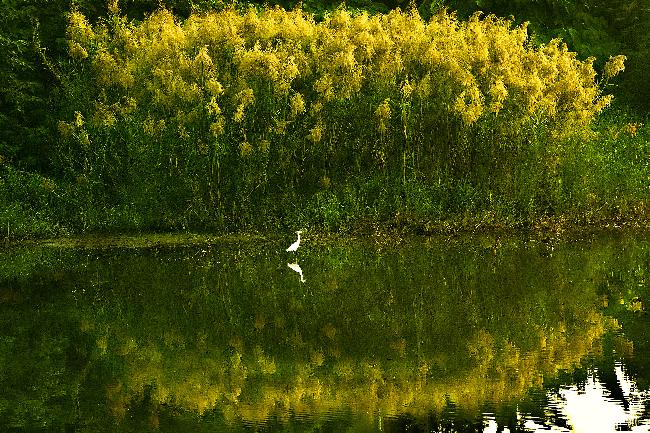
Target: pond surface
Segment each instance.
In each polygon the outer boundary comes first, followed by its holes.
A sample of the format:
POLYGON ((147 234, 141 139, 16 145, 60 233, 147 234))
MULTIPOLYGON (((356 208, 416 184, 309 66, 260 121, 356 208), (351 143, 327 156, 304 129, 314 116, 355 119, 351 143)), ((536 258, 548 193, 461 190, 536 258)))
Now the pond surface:
POLYGON ((147 246, 46 245, 6 249, 0 255, 0 431, 102 432, 107 431, 220 432, 224 431, 351 432, 650 431, 650 318, 645 310, 650 300, 650 237, 646 235, 604 235, 573 242, 543 242, 512 238, 415 239, 398 242, 359 241, 318 245, 306 232, 296 254, 283 251, 295 238, 147 246))

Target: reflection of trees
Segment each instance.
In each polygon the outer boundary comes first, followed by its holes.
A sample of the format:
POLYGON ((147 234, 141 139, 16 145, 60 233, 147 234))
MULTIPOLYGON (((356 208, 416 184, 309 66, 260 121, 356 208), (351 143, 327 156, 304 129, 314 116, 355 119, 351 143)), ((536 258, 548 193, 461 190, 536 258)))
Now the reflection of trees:
MULTIPOLYGON (((597 345, 604 329, 604 319, 595 312, 587 321, 595 327, 579 330, 568 336, 560 331, 546 340, 544 349, 522 353, 511 341, 494 342, 477 357, 474 342, 467 355, 476 363, 476 367, 442 376, 435 373, 437 358, 419 357, 391 360, 379 359, 369 354, 360 360, 339 354, 324 355, 308 343, 283 359, 270 357, 258 346, 242 353, 236 351, 229 357, 220 353, 207 357, 199 347, 186 345, 184 350, 164 350, 164 355, 150 347, 117 356, 124 363, 123 392, 114 403, 125 407, 142 398, 147 388, 153 386, 152 397, 156 403, 170 404, 201 413, 215 407, 221 408, 227 418, 261 422, 272 415, 284 419, 294 414, 322 414, 350 409, 356 413, 383 413, 390 417, 405 413, 424 415, 431 411, 440 412, 450 400, 470 413, 477 413, 486 402, 506 402, 523 397, 532 386, 541 386, 543 376, 576 366, 585 354, 597 345), (563 353, 560 358, 548 353, 563 353)), ((478 338, 493 339, 483 332, 478 338)))
MULTIPOLYGON (((96 401, 107 403, 103 415, 127 420, 136 410, 147 425, 157 425, 160 414, 171 409, 208 415, 215 407, 226 422, 260 422, 272 418, 281 422, 299 415, 316 417, 341 411, 357 414, 407 415, 417 420, 447 411, 450 404, 468 420, 475 419, 488 404, 504 423, 512 421, 511 405, 561 370, 573 370, 589 354, 601 351, 603 334, 617 324, 597 311, 603 300, 597 290, 621 261, 611 245, 596 245, 586 251, 564 245, 547 257, 541 247, 502 241, 497 250, 482 247, 480 241, 446 245, 417 243, 381 250, 358 246, 332 247, 304 257, 301 262, 311 278, 300 285, 279 254, 239 248, 197 254, 197 249, 114 251, 62 255, 61 261, 51 257, 51 269, 16 284, 24 299, 11 302, 20 306, 23 314, 5 320, 17 340, 30 333, 41 338, 19 361, 49 374, 56 368, 64 372, 70 406, 78 398, 89 403, 78 405, 81 415, 98 412, 96 401), (32 310, 35 297, 53 313, 46 319, 32 310), (60 272, 76 275, 74 282, 53 275, 60 272), (44 361, 55 360, 56 367, 44 361)), ((18 345, 5 339, 2 346, 3 362, 18 345)), ((17 362, 7 362, 2 385, 17 362)), ((34 399, 26 393, 15 400, 34 399)))
MULTIPOLYGON (((629 372, 642 389, 650 389, 650 357, 650 341, 649 337, 650 317, 647 310, 650 305, 650 256, 646 242, 644 248, 627 248, 624 254, 620 252, 612 253, 612 259, 620 265, 607 271, 599 282, 599 290, 607 306, 606 312, 617 319, 621 325, 624 334, 615 336, 610 343, 619 358, 625 359, 629 372)), ((612 371, 614 366, 608 365, 604 370, 612 371)), ((605 379, 604 383, 610 382, 605 379)))
POLYGON ((94 343, 94 336, 82 333, 74 324, 79 319, 69 309, 63 314, 56 306, 44 300, 45 292, 55 284, 35 285, 30 293, 26 293, 13 283, 0 285, 0 292, 13 294, 0 300, 0 392, 0 431, 43 431, 55 425, 73 424, 78 417, 77 404, 80 389, 84 384, 85 373, 89 360, 89 349, 94 343))

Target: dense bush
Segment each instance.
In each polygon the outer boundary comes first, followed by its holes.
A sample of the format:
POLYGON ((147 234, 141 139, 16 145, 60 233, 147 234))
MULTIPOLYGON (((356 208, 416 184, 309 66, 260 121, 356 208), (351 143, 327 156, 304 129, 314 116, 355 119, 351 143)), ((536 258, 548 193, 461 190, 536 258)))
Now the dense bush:
POLYGON ((167 225, 214 220, 237 224, 251 223, 260 208, 282 216, 292 200, 344 185, 351 176, 379 176, 390 182, 422 181, 426 185, 466 184, 482 197, 498 196, 524 213, 558 196, 554 182, 566 142, 589 133, 587 126, 611 99, 601 94, 601 83, 624 69, 622 56, 612 58, 599 82, 590 59, 581 62, 558 39, 540 47, 531 46, 525 26, 513 27, 511 22, 491 16, 483 19, 476 15, 464 23, 443 11, 426 22, 415 12, 394 11, 384 15, 353 14, 338 9, 320 23, 300 10, 288 12, 278 8, 240 13, 233 9, 194 15, 181 22, 164 9, 137 23, 120 16, 115 5, 108 20, 92 27, 79 11, 69 14, 68 43, 71 63, 68 114, 58 123, 62 139, 57 151, 58 164, 65 167, 69 179, 94 185, 95 196, 110 206, 131 202, 149 222, 162 221, 167 225))
MULTIPOLYGON (((164 0, 157 3, 141 0, 101 3, 78 0, 69 14, 69 0, 14 0, 0 4, 0 77, 6 85, 0 89, 0 224, 13 236, 54 234, 72 230, 165 230, 185 227, 235 229, 254 225, 275 228, 284 224, 317 224, 330 229, 395 219, 410 224, 450 218, 525 222, 547 214, 637 214, 647 208, 647 129, 638 115, 624 116, 626 104, 647 101, 644 80, 648 14, 622 0, 608 5, 595 0, 579 5, 553 0, 541 2, 457 1, 416 2, 422 14, 396 11, 379 15, 335 9, 336 2, 301 3, 310 13, 270 8, 256 10, 215 0, 164 0), (603 90, 617 94, 618 107, 596 117, 609 100, 603 90), (622 56, 605 61, 617 51, 629 56, 623 78, 609 79, 622 68, 622 56), (502 16, 515 14, 517 21, 471 14, 480 9, 502 16), (446 5, 458 10, 462 20, 441 11, 446 5), (578 54, 571 53, 554 35, 561 35, 578 54), (48 200, 32 200, 45 190, 48 200), (514 24, 530 20, 530 26, 514 24)), ((349 1, 352 8, 386 12, 401 2, 349 1)))
POLYGON ((635 106, 640 112, 645 113, 650 107, 650 85, 646 77, 649 66, 650 28, 650 5, 647 1, 617 0, 588 0, 577 2, 562 0, 450 0, 442 2, 437 0, 425 0, 419 8, 424 12, 428 12, 432 6, 437 7, 443 5, 459 12, 460 16, 467 17, 479 10, 501 16, 514 16, 518 22, 529 21, 531 29, 537 39, 547 41, 556 37, 560 37, 583 58, 594 56, 598 58, 597 67, 601 68, 604 60, 613 53, 622 53, 628 57, 626 72, 619 81, 621 86, 612 88, 618 97, 625 99, 626 104, 635 106))

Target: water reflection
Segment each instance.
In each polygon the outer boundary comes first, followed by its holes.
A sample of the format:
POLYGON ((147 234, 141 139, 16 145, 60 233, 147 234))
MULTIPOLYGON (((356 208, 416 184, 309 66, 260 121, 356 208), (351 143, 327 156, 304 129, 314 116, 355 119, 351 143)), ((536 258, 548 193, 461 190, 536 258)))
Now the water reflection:
MULTIPOLYGON (((574 385, 561 388, 559 392, 550 396, 549 410, 559 412, 568 425, 575 431, 588 432, 604 432, 637 430, 648 431, 649 422, 647 418, 645 407, 650 401, 647 392, 640 392, 634 382, 624 372, 621 364, 617 364, 615 368, 616 381, 613 383, 615 390, 608 389, 606 385, 601 382, 594 373, 590 372, 585 382, 579 386, 574 385)), ((559 431, 570 431, 566 428, 559 431)))
MULTIPOLYGON (((450 242, 417 240, 394 247, 357 244, 306 251, 300 260, 310 271, 308 292, 296 288, 295 275, 284 268, 286 254, 276 245, 211 245, 196 247, 87 250, 47 248, 6 252, 0 261, 0 387, 11 391, 0 397, 0 427, 29 430, 71 425, 99 432, 116 423, 124 430, 161 429, 236 431, 244 430, 343 431, 511 431, 582 428, 574 408, 584 394, 610 396, 614 388, 622 398, 601 397, 624 410, 625 419, 601 409, 610 427, 623 423, 644 425, 641 409, 647 402, 649 347, 646 336, 650 329, 643 309, 649 298, 646 281, 650 252, 647 240, 610 238, 556 246, 552 255, 545 254, 547 246, 513 240, 474 239, 450 242)), ((305 280, 298 262, 286 264, 305 280)))
POLYGON ((611 373, 602 371, 590 371, 584 381, 578 384, 565 386, 554 392, 548 394, 548 401, 546 407, 546 420, 528 416, 522 416, 523 425, 528 431, 539 432, 555 431, 560 432, 587 432, 592 433, 622 431, 650 431, 650 421, 647 408, 650 403, 650 399, 647 391, 640 391, 635 381, 624 372, 624 366, 618 362, 613 369, 615 380, 607 383, 602 381, 598 378, 598 373, 611 373))
POLYGON ((303 272, 301 268, 298 263, 287 263, 287 266, 291 269, 299 274, 300 280, 298 280, 302 283, 304 283, 306 281, 303 276, 303 272))

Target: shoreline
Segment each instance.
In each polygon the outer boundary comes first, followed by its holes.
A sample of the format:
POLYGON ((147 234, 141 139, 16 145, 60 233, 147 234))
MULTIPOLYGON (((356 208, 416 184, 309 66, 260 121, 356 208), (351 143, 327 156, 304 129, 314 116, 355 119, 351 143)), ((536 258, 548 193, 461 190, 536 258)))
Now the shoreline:
MULTIPOLYGON (((398 217, 386 222, 359 221, 352 227, 335 230, 331 230, 315 227, 304 230, 307 240, 321 244, 348 242, 360 240, 371 240, 378 244, 392 243, 397 244, 408 238, 444 238, 449 239, 481 237, 496 238, 526 238, 531 241, 552 242, 584 240, 604 234, 650 234, 650 218, 645 216, 638 218, 602 218, 597 221, 577 221, 566 216, 544 217, 529 223, 510 224, 471 218, 452 220, 424 221, 409 221, 398 217)), ((47 237, 3 238, 2 243, 5 249, 16 247, 107 248, 133 248, 176 247, 223 244, 252 243, 266 243, 293 236, 293 230, 258 231, 248 230, 219 233, 204 231, 180 231, 128 233, 106 232, 73 233, 65 236, 47 237)))

